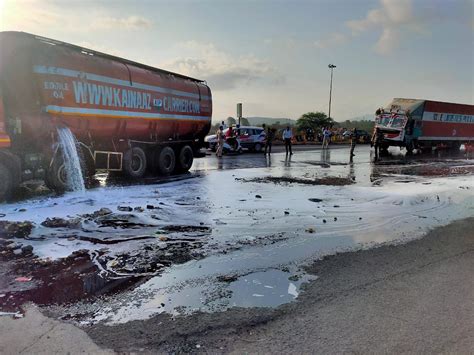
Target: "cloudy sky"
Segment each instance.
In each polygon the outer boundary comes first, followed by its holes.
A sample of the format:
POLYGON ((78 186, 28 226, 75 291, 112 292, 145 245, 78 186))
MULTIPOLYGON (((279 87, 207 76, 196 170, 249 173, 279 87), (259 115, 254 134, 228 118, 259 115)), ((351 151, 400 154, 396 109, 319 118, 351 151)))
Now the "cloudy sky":
POLYGON ((215 120, 235 114, 236 102, 244 102, 244 116, 261 116, 297 118, 305 112, 317 110, 327 112, 329 91, 329 63, 335 64, 332 115, 337 120, 344 120, 374 112, 377 107, 387 103, 394 97, 424 98, 474 104, 474 0, 345 0, 279 1, 175 0, 165 1, 129 0, 92 1, 84 0, 0 0, 0 30, 15 30, 28 32, 76 44, 206 80, 213 91, 215 120))

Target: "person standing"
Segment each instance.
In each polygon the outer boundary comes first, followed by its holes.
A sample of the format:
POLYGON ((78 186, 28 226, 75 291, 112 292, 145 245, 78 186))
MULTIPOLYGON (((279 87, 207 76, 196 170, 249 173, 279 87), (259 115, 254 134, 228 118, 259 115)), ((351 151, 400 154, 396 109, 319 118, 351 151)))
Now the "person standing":
POLYGON ((354 151, 355 147, 357 143, 358 137, 357 130, 355 127, 352 131, 351 138, 350 159, 351 163, 353 159, 353 156, 355 156, 354 151))
POLYGON ((222 125, 221 125, 217 131, 216 133, 217 139, 217 150, 216 154, 218 158, 222 157, 224 141, 224 135, 223 131, 224 129, 222 125))
POLYGON ((384 135, 380 129, 379 127, 376 127, 373 135, 372 138, 371 144, 374 146, 375 152, 375 160, 378 160, 380 152, 380 147, 384 139, 384 135))
POLYGON ((283 137, 285 145, 286 154, 287 156, 290 152, 290 155, 293 155, 292 149, 292 145, 291 141, 293 136, 291 128, 288 125, 285 130, 283 132, 283 137))
POLYGON ((325 127, 323 130, 323 149, 328 147, 330 141, 331 133, 329 129, 330 128, 325 127))
POLYGON ((266 138, 265 148, 264 153, 266 155, 268 149, 268 154, 271 154, 272 143, 274 139, 275 133, 275 129, 268 127, 266 138))

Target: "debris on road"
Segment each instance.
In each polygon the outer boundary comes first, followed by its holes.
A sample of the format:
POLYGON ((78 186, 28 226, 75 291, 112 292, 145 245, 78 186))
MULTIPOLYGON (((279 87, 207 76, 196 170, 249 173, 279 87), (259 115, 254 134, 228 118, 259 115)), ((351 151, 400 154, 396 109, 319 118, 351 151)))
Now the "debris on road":
POLYGON ((28 282, 32 280, 32 278, 30 277, 18 277, 14 279, 16 280, 14 281, 21 282, 28 282))
POLYGON ((310 185, 318 185, 339 186, 350 185, 355 183, 351 178, 341 177, 326 177, 310 179, 304 178, 281 177, 267 176, 269 177, 257 178, 236 178, 237 181, 247 182, 262 183, 287 184, 291 184, 293 183, 297 184, 310 185))
POLYGON ((20 222, 0 221, 0 238, 10 239, 13 238, 24 238, 28 237, 31 233, 33 228, 33 223, 28 221, 20 222))
POLYGON ((225 282, 228 283, 236 281, 238 278, 238 276, 236 275, 220 275, 217 277, 217 281, 221 282, 225 282))
POLYGON ((68 228, 72 229, 79 228, 81 224, 81 220, 79 218, 67 219, 59 218, 55 217, 51 218, 48 217, 46 220, 41 223, 42 226, 50 228, 68 228))
POLYGON ((133 210, 133 208, 129 206, 119 206, 118 205, 117 210, 124 212, 132 212, 133 210))

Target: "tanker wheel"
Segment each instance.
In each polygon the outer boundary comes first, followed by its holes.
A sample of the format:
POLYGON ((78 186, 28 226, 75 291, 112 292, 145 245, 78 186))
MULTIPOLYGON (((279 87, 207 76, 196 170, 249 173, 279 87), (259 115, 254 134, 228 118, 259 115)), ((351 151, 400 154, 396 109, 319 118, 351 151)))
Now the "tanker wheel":
POLYGON ((157 159, 157 164, 158 170, 161 174, 165 175, 169 175, 170 174, 174 171, 176 163, 176 159, 174 150, 171 147, 167 146, 163 148, 162 148, 159 153, 157 159))
POLYGON ((147 166, 147 162, 146 155, 143 149, 139 147, 135 147, 128 149, 125 153, 123 157, 123 170, 128 177, 135 179, 141 178, 145 175, 147 166))
POLYGON ((68 188, 67 175, 67 171, 64 162, 63 158, 58 155, 55 159, 52 165, 47 169, 44 180, 45 184, 49 189, 58 193, 64 193, 68 188))
POLYGON ((7 200, 11 198, 21 182, 21 162, 19 158, 15 155, 7 151, 0 151, 0 201, 7 200))
POLYGON ((454 142, 449 148, 450 153, 455 154, 461 153, 460 152, 461 144, 458 142, 454 142))
POLYGON ((189 145, 185 145, 187 146, 182 147, 179 154, 176 169, 179 172, 188 172, 191 167, 193 163, 194 155, 193 150, 189 145))

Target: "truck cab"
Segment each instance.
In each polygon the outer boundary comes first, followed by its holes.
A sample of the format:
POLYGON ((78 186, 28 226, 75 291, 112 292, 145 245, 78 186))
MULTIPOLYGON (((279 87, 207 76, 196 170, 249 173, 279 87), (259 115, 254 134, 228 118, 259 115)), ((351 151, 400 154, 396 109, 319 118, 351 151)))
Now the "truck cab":
POLYGON ((386 149, 389 146, 393 146, 406 147, 407 140, 412 140, 413 133, 413 129, 409 129, 412 124, 409 125, 409 121, 414 122, 409 117, 406 111, 400 110, 386 112, 383 110, 375 116, 375 129, 378 128, 384 135, 384 139, 382 143, 382 148, 386 149))

